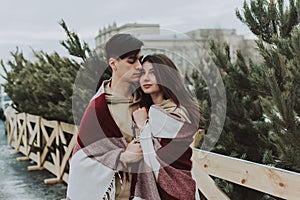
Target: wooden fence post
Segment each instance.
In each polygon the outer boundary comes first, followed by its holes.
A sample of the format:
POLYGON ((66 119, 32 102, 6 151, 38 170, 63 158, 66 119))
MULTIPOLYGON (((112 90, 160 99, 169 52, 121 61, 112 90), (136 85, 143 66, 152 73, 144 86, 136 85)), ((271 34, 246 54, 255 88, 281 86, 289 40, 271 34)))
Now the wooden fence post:
POLYGON ((29 158, 37 163, 36 165, 30 166, 29 165, 27 169, 30 171, 35 170, 40 170, 44 169, 42 166, 41 157, 41 153, 43 149, 42 144, 42 139, 40 131, 40 116, 38 116, 27 114, 27 121, 26 123, 28 131, 29 138, 28 143, 29 148, 28 149, 29 153, 28 151, 29 158))

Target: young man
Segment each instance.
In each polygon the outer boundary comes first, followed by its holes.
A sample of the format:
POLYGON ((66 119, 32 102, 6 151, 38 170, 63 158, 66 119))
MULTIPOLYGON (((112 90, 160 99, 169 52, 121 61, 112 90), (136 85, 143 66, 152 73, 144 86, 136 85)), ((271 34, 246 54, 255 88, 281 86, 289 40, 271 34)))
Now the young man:
POLYGON ((130 199, 134 194, 135 183, 129 170, 131 166, 141 160, 143 156, 140 144, 134 141, 134 133, 132 130, 132 112, 139 107, 139 100, 135 92, 135 85, 139 80, 142 66, 140 62, 142 42, 129 34, 117 34, 108 40, 105 47, 108 63, 112 70, 112 76, 110 80, 103 82, 96 95, 93 97, 86 110, 80 125, 76 144, 74 148, 70 169, 68 183, 67 198, 73 200, 90 199, 88 200, 111 199, 130 199))

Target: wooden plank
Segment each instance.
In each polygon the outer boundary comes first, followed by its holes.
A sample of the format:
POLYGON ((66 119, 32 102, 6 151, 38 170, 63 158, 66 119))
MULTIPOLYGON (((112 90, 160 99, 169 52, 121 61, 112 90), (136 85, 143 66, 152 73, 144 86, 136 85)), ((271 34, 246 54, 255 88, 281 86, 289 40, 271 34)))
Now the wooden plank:
POLYGON ((36 165, 34 166, 28 166, 27 169, 29 171, 31 171, 42 170, 46 168, 42 167, 36 165))
POLYGON ((67 140, 66 140, 64 132, 62 128, 61 124, 59 124, 58 133, 59 133, 59 137, 62 143, 66 145, 67 145, 67 140))
POLYGON ((28 155, 27 152, 28 145, 27 144, 27 137, 26 120, 26 114, 24 113, 21 113, 17 114, 17 125, 18 129, 17 136, 17 144, 16 149, 17 149, 22 153, 27 156, 28 155), (23 120, 23 122, 20 121, 23 120))
POLYGON ((33 122, 35 122, 39 120, 40 116, 29 114, 27 114, 27 120, 33 122))
POLYGON ((35 162, 37 161, 35 160, 38 160, 37 156, 38 155, 31 152, 29 155, 29 158, 35 162))
POLYGON ((42 118, 41 121, 41 126, 42 134, 46 142, 46 144, 44 148, 43 152, 41 156, 41 162, 43 163, 45 159, 48 152, 48 147, 51 147, 54 140, 56 136, 55 131, 56 127, 58 126, 58 122, 56 120, 55 122, 57 123, 53 123, 53 120, 51 124, 51 125, 54 125, 52 126, 47 126, 53 128, 52 133, 51 131, 50 137, 49 137, 47 132, 45 128, 46 125, 44 124, 48 124, 48 125, 51 123, 47 123, 47 120, 46 120, 42 118))
POLYGON ((16 115, 11 113, 8 113, 6 117, 7 134, 7 136, 8 145, 11 145, 13 137, 14 128, 17 127, 14 124, 16 117, 16 115))
POLYGON ((231 182, 269 194, 275 196, 286 199, 299 199, 300 195, 300 174, 293 172, 268 166, 251 162, 249 161, 239 159, 204 151, 194 149, 194 154, 193 161, 197 162, 199 167, 200 167, 208 174, 231 182))
POLYGON ((60 146, 60 142, 59 131, 60 127, 59 129, 59 124, 58 122, 57 127, 55 131, 55 137, 56 135, 55 140, 56 146, 55 153, 56 153, 54 158, 53 159, 57 172, 55 175, 60 179, 61 177, 60 168, 61 168, 60 164, 61 166, 61 159, 60 161, 61 154, 59 148, 56 148, 60 146))
POLYGON ((40 152, 35 153, 37 154, 30 152, 29 154, 29 158, 38 164, 34 165, 28 166, 28 170, 31 171, 35 169, 39 169, 37 170, 43 169, 43 168, 41 164, 41 158, 40 154, 41 156, 40 152))
POLYGON ((16 138, 17 133, 17 129, 16 114, 9 114, 8 122, 10 123, 7 124, 8 140, 8 145, 9 145, 13 147, 16 145, 14 144, 17 139, 16 138))
POLYGON ((74 134, 77 134, 78 130, 78 126, 75 126, 75 125, 62 122, 60 122, 60 125, 63 131, 66 132, 74 134))
POLYGON ((197 154, 193 153, 192 159, 193 161, 193 165, 192 172, 194 173, 198 186, 199 189, 206 198, 210 200, 229 200, 229 199, 216 185, 213 179, 202 169, 201 164, 197 156, 197 154))
POLYGON ((50 153, 53 163, 45 159, 48 153, 48 147, 53 147, 53 145, 55 141, 55 146, 59 146, 59 133, 58 135, 59 122, 57 121, 49 121, 42 118, 41 121, 41 129, 44 137, 46 141, 46 144, 43 151, 41 158, 41 160, 43 164, 42 166, 56 176, 55 180, 53 179, 46 179, 45 182, 49 183, 53 183, 59 181, 63 181, 61 180, 60 169, 60 156, 59 149, 55 148, 54 150, 55 151, 50 153), (49 127, 53 129, 49 137, 45 127, 49 127))
POLYGON ((25 120, 22 118, 25 118, 24 113, 20 113, 18 114, 17 115, 17 119, 16 117, 17 124, 16 141, 16 145, 13 147, 17 150, 20 151, 20 146, 22 141, 22 137, 24 130, 24 128, 21 123, 20 120, 25 120))
POLYGON ((33 171, 46 169, 44 167, 40 167, 36 165, 30 165, 32 166, 28 166, 27 169, 29 171, 33 171))
POLYGON ((15 115, 14 124, 14 128, 12 134, 12 140, 11 144, 16 150, 17 148, 18 133, 17 116, 17 115, 15 115))
POLYGON ((16 160, 21 161, 26 161, 30 160, 30 158, 25 156, 21 157, 17 157, 16 160))
POLYGON ((43 118, 41 118, 43 125, 47 127, 55 128, 57 126, 58 122, 59 121, 53 120, 47 120, 43 118))
POLYGON ((19 153, 19 151, 15 149, 14 149, 10 151, 10 154, 15 154, 19 153))
POLYGON ((40 128, 42 132, 42 137, 46 140, 44 141, 48 141, 50 137, 49 136, 45 128, 46 125, 43 124, 47 122, 45 122, 46 120, 42 118, 41 117, 40 124, 40 128))
POLYGON ((77 134, 78 130, 78 126, 61 122, 59 127, 59 134, 62 144, 66 145, 64 147, 65 152, 62 156, 62 158, 60 168, 60 175, 63 179, 65 176, 63 176, 69 172, 65 172, 65 169, 67 164, 70 160, 71 155, 76 142, 77 134), (71 134, 72 136, 71 140, 70 141, 68 145, 65 136, 65 134, 71 134))
POLYGON ((45 161, 43 167, 53 174, 54 175, 58 174, 57 173, 57 169, 54 164, 48 161, 45 161))
POLYGON ((76 141, 77 135, 73 135, 71 140, 68 146, 67 150, 64 155, 61 163, 61 169, 60 174, 63 175, 67 162, 69 162, 69 161, 71 158, 72 152, 74 147, 76 143, 76 141))
POLYGON ((68 173, 64 173, 62 177, 62 180, 66 183, 68 183, 68 179, 69 177, 68 173))
POLYGON ((41 157, 41 151, 33 152, 31 152, 32 148, 30 148, 33 147, 42 149, 40 148, 42 148, 41 143, 42 145, 40 130, 40 118, 39 116, 27 114, 27 120, 26 124, 27 126, 29 139, 28 144, 32 147, 30 147, 28 149, 29 153, 28 153, 30 158, 38 164, 35 166, 30 166, 32 170, 36 168, 38 168, 36 169, 42 168, 41 157), (34 124, 34 128, 32 128, 32 123, 34 124))
POLYGON ((54 184, 62 182, 62 180, 57 178, 48 178, 50 179, 45 179, 44 182, 46 184, 54 184))
MULTIPOLYGON (((31 146, 34 142, 35 138, 39 136, 39 131, 40 127, 39 126, 39 122, 40 118, 37 116, 28 115, 27 118, 27 123, 26 123, 29 134, 30 135, 29 140, 29 144, 31 144, 31 146), (35 123, 34 128, 32 128, 31 123, 35 123)), ((40 141, 38 139, 40 138, 37 138, 37 142, 36 146, 37 145, 40 145, 38 144, 40 141)))

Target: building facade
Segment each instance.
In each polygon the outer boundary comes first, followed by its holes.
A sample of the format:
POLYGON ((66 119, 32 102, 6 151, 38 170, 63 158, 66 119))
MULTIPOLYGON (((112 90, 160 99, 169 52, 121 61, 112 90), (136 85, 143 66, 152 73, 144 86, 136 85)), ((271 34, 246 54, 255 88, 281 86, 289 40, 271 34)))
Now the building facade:
POLYGON ((135 23, 131 24, 127 24, 118 27, 115 23, 105 28, 101 29, 95 39, 96 41, 96 53, 103 53, 105 43, 110 37, 117 33, 131 33, 144 42, 143 54, 159 53, 163 53, 169 56, 180 69, 183 72, 192 65, 197 66, 204 60, 209 59, 209 44, 210 40, 213 40, 220 44, 227 42, 230 46, 232 59, 236 59, 235 53, 237 49, 240 49, 246 58, 258 59, 259 55, 255 48, 255 41, 246 39, 241 35, 237 35, 235 29, 198 29, 183 33, 172 30, 162 29, 159 24, 139 24, 135 23))

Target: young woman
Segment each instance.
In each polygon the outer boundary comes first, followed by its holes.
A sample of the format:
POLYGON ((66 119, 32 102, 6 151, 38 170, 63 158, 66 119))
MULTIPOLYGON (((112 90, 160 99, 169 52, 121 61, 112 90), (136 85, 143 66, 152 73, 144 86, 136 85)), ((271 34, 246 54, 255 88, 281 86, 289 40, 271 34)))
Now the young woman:
POLYGON ((158 195, 160 199, 199 199, 197 185, 192 176, 191 170, 192 164, 190 159, 192 155, 192 150, 190 147, 194 134, 199 127, 200 115, 199 107, 185 87, 180 74, 174 63, 166 56, 161 54, 147 55, 142 62, 143 69, 140 79, 140 85, 143 92, 142 99, 143 104, 142 107, 133 112, 133 117, 140 131, 138 138, 142 146, 144 161, 152 171, 156 185, 158 195))

